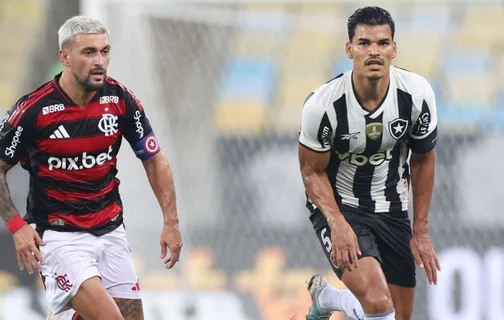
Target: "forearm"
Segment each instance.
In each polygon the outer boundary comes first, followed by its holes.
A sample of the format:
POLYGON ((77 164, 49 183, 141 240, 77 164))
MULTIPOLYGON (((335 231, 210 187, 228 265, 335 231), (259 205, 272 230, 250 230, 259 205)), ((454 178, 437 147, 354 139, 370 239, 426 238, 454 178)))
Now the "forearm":
POLYGON ((334 194, 328 178, 326 172, 312 172, 303 176, 303 180, 307 194, 312 202, 319 208, 326 218, 329 225, 336 223, 339 219, 343 217, 335 200, 334 194))
POLYGON ((172 172, 169 164, 165 156, 161 152, 148 160, 144 161, 144 166, 152 189, 158 201, 162 211, 165 225, 178 227, 179 220, 178 218, 176 204, 176 196, 174 182, 172 172))
POLYGON ((433 190, 435 166, 435 158, 434 151, 431 151, 424 155, 413 154, 411 160, 411 177, 413 192, 413 203, 414 219, 413 228, 415 233, 428 233, 428 214, 433 190))
POLYGON ((5 223, 6 223, 16 216, 18 213, 13 204, 11 199, 9 189, 7 183, 6 176, 6 172, 0 169, 0 202, 1 200, 0 207, 0 214, 5 223))

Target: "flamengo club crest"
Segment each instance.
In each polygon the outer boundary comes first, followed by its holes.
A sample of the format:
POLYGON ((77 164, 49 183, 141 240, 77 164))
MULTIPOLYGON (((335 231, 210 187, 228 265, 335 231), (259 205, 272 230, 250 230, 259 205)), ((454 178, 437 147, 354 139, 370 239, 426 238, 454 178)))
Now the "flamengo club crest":
POLYGON ((73 286, 68 279, 67 274, 66 274, 58 276, 56 274, 55 279, 56 283, 59 289, 66 292, 70 291, 73 286))
POLYGON ((118 117, 117 115, 107 114, 103 114, 98 124, 99 130, 105 133, 105 136, 110 136, 118 132, 118 117))

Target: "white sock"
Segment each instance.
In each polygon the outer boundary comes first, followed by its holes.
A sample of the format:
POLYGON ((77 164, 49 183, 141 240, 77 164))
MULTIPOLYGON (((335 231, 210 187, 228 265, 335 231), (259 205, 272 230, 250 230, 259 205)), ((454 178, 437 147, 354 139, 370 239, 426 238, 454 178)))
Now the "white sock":
MULTIPOLYGON (((358 320, 363 320, 365 316, 361 305, 355 296, 348 289, 342 290, 329 285, 325 288, 324 288, 319 296, 319 304, 321 308, 333 311, 341 311, 345 312, 347 316, 353 319, 358 320)), ((382 318, 387 320, 390 318, 382 318)), ((378 320, 382 320, 380 317, 378 320)))
POLYGON ((365 315, 365 318, 363 319, 370 320, 395 320, 395 310, 393 310, 391 311, 386 313, 370 315, 365 315))

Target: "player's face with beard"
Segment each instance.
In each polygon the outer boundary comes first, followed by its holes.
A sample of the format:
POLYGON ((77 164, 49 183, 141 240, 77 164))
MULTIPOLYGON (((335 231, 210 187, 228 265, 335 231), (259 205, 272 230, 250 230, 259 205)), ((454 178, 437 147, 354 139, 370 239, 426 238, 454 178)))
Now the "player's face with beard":
POLYGON ((74 39, 69 58, 71 71, 75 80, 85 92, 91 92, 99 90, 104 84, 107 74, 107 70, 110 59, 110 48, 108 34, 100 34, 78 35, 73 38, 74 39))
POLYGON ((374 81, 378 80, 385 76, 389 71, 392 60, 396 55, 396 44, 393 40, 391 30, 389 24, 372 26, 371 25, 359 24, 355 29, 355 34, 351 42, 347 42, 346 47, 346 52, 348 57, 353 60, 353 72, 363 78, 374 81))

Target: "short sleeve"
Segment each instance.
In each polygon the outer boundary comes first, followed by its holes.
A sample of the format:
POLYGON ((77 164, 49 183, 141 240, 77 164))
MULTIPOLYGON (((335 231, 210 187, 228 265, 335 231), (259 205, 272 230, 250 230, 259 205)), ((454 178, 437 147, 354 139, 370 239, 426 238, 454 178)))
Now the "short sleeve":
POLYGON ((409 145, 412 151, 416 153, 427 153, 435 147, 437 139, 437 129, 438 125, 437 116, 437 109, 435 96, 432 88, 428 82, 425 80, 425 93, 417 107, 413 110, 412 119, 414 124, 410 133, 410 138, 409 145))
POLYGON ((301 126, 299 138, 299 143, 305 147, 313 151, 322 153, 323 152, 328 152, 331 148, 334 137, 335 127, 336 123, 335 119, 331 119, 326 110, 325 106, 317 101, 318 99, 312 95, 312 96, 308 98, 304 105, 301 116, 301 126))
POLYGON ((0 121, 0 160, 1 160, 8 164, 13 165, 17 164, 19 160, 27 155, 27 146, 29 143, 32 130, 35 122, 31 117, 31 113, 26 111, 27 106, 24 100, 20 99, 4 116, 0 121))
POLYGON ((157 154, 160 150, 158 143, 144 109, 140 101, 131 91, 126 89, 124 93, 125 108, 126 108, 123 121, 123 132, 124 136, 131 146, 136 155, 140 159, 145 160, 157 154))

